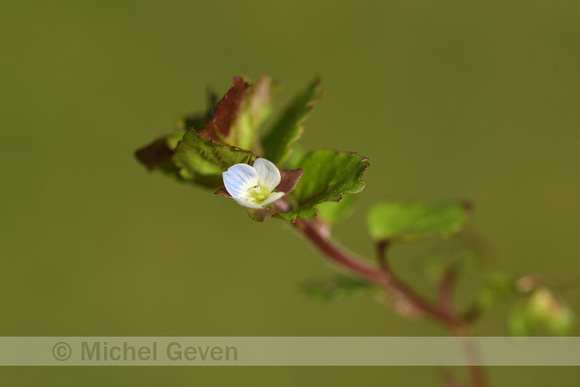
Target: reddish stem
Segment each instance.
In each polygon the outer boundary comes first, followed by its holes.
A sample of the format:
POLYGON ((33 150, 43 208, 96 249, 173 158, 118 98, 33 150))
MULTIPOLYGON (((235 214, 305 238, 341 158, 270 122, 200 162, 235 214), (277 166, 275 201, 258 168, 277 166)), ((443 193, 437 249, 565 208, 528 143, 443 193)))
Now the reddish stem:
POLYGON ((335 244, 321 229, 316 223, 308 220, 297 218, 294 224, 297 228, 308 241, 328 258, 336 264, 349 272, 379 285, 394 293, 400 294, 402 296, 412 304, 414 308, 448 326, 453 327, 460 325, 460 321, 456 317, 441 310, 424 300, 406 285, 397 279, 390 270, 384 255, 387 245, 383 244, 379 244, 379 259, 382 267, 379 268, 369 264, 350 254, 340 247, 335 244))
POLYGON ((446 313, 449 314, 454 314, 453 306, 453 302, 452 291, 455 278, 455 271, 453 268, 446 271, 443 276, 439 284, 438 293, 438 307, 446 313))
POLYGON ((468 337, 461 337, 467 335, 466 322, 455 314, 452 307, 452 288, 454 273, 448 272, 440 284, 439 293, 439 299, 437 305, 433 305, 425 300, 405 284, 396 278, 389 267, 386 255, 386 251, 388 247, 388 242, 378 243, 378 258, 380 266, 376 267, 351 254, 335 244, 331 239, 326 225, 313 221, 296 218, 294 225, 312 245, 334 263, 352 274, 379 285, 391 292, 396 293, 404 297, 415 309, 447 326, 460 340, 468 361, 473 387, 485 387, 485 379, 481 368, 478 364, 476 352, 472 342, 468 337))
POLYGON ((327 234, 320 226, 313 222, 299 218, 296 218, 294 225, 310 243, 327 257, 331 259, 337 265, 351 273, 377 284, 385 285, 388 281, 387 277, 384 272, 369 264, 356 258, 334 244, 327 234))

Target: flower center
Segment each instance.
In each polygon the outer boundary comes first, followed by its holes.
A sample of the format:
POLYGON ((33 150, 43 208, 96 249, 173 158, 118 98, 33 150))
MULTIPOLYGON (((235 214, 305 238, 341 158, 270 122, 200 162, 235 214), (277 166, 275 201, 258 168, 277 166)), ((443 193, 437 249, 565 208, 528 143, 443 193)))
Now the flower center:
POLYGON ((248 194, 247 199, 249 201, 257 204, 261 204, 264 201, 270 196, 271 192, 259 185, 254 186, 248 190, 248 194))

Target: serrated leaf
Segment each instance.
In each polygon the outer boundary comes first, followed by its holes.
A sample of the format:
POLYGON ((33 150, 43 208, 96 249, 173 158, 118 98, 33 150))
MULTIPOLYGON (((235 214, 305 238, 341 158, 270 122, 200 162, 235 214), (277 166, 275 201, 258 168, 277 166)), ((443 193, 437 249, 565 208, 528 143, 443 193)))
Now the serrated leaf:
POLYGON ((316 299, 331 300, 341 299, 377 291, 377 286, 368 282, 344 276, 337 276, 336 278, 329 280, 315 281, 311 281, 303 284, 302 288, 308 296, 316 299))
POLYGON ((372 207, 368 214, 367 223, 371 236, 378 241, 407 241, 420 239, 443 238, 450 237, 464 228, 470 212, 470 205, 466 203, 454 203, 439 205, 432 205, 420 203, 390 202, 383 202, 372 207))
POLYGON ((312 110, 315 102, 322 96, 322 92, 320 84, 320 78, 317 77, 313 82, 292 101, 281 116, 275 123, 272 128, 265 136, 262 141, 262 145, 265 158, 280 166, 288 157, 292 151, 292 144, 302 136, 304 122, 312 110))
POLYGON ((223 186, 223 180, 222 173, 231 166, 238 163, 248 163, 253 156, 251 152, 230 146, 225 144, 217 143, 204 137, 192 130, 188 130, 179 144, 172 159, 176 166, 180 168, 179 173, 182 179, 191 181, 209 188, 217 188, 223 186))
POLYGON ((305 171, 300 183, 291 196, 293 207, 291 211, 278 214, 290 221, 294 221, 297 216, 304 219, 315 216, 317 212, 316 205, 328 201, 340 201, 343 194, 358 193, 364 189, 365 183, 360 180, 370 164, 365 157, 354 153, 338 152, 330 150, 318 150, 307 154, 300 162, 299 167, 305 171))

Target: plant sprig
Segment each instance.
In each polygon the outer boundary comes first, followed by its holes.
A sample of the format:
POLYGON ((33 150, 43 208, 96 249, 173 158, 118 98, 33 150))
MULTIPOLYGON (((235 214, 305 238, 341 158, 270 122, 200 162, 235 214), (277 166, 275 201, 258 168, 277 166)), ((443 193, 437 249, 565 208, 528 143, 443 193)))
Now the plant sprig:
POLYGON ((252 220, 261 221, 274 217, 287 221, 317 250, 345 274, 330 280, 309 283, 305 288, 309 294, 326 299, 355 295, 370 295, 395 312, 410 318, 425 317, 436 321, 461 338, 470 365, 471 385, 477 387, 485 386, 484 374, 478 365, 474 348, 466 339, 475 321, 493 306, 508 299, 517 299, 517 303, 509 319, 510 332, 517 335, 546 334, 567 335, 574 326, 575 318, 569 307, 542 280, 530 281, 495 272, 487 274, 479 292, 466 310, 459 310, 454 301, 454 292, 458 278, 466 265, 459 262, 447 262, 440 268, 433 297, 428 299, 418 294, 392 271, 387 254, 393 245, 427 239, 454 239, 468 224, 473 208, 471 203, 464 201, 435 204, 395 201, 382 201, 371 208, 367 218, 368 230, 375 244, 377 255, 375 261, 358 257, 334 241, 331 232, 336 223, 345 219, 352 210, 356 195, 366 187, 362 178, 369 166, 368 158, 356 153, 322 149, 305 152, 294 149, 304 130, 304 123, 323 94, 319 77, 309 83, 273 121, 269 128, 262 128, 271 112, 271 82, 269 76, 262 76, 253 84, 236 76, 231 87, 220 101, 210 93, 208 109, 204 112, 186 115, 177 122, 175 131, 152 142, 136 151, 137 158, 148 169, 172 176, 180 181, 211 189, 218 195, 233 199, 246 208, 252 220))

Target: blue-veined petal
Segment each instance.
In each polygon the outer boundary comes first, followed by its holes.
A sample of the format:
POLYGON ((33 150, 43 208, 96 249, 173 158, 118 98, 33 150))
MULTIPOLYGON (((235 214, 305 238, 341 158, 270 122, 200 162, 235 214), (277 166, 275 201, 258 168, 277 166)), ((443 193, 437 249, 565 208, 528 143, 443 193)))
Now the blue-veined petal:
POLYGON ((225 187, 229 194, 234 198, 243 198, 246 196, 249 189, 258 184, 258 173, 256 169, 246 164, 237 164, 230 167, 227 171, 223 173, 223 179, 225 187))
POLYGON ((281 175, 279 170, 276 165, 269 161, 263 158, 259 158, 254 162, 253 167, 257 172, 258 176, 258 183, 267 190, 271 192, 278 186, 281 180, 281 175))

